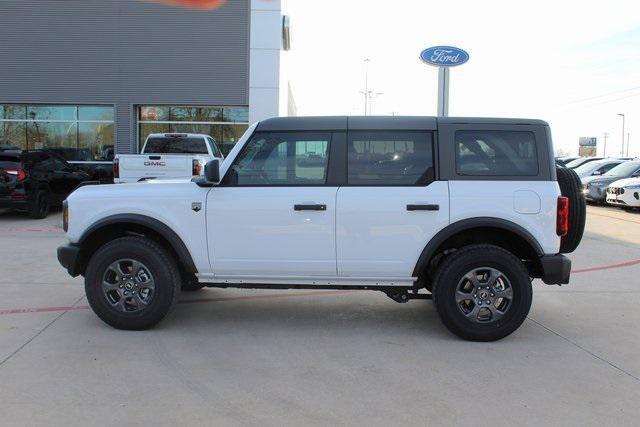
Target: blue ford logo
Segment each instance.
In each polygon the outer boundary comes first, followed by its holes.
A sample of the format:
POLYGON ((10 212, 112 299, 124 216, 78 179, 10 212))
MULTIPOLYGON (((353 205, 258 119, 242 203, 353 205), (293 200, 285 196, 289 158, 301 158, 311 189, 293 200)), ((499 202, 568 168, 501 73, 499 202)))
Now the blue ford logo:
POLYGON ((425 49, 421 52, 420 57, 422 61, 428 64, 436 66, 442 66, 449 67, 461 65, 468 61, 469 55, 466 51, 452 46, 436 46, 425 49))

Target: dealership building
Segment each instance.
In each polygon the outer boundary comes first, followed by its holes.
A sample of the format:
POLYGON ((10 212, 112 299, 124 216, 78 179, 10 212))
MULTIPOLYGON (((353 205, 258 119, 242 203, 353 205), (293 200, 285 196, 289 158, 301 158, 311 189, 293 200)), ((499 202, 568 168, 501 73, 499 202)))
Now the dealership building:
POLYGON ((280 0, 227 0, 220 8, 213 10, 195 10, 140 0, 3 0, 0 4, 0 145, 28 149, 52 149, 71 161, 110 161, 115 153, 137 153, 150 132, 204 133, 212 136, 226 154, 252 122, 276 115, 295 115, 295 104, 286 72, 289 49, 289 21, 280 0))

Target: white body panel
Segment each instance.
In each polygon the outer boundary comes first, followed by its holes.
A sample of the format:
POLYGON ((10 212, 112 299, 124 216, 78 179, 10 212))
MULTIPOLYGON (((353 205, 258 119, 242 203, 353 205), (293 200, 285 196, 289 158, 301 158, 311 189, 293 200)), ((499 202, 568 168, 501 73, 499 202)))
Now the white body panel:
POLYGON ((338 192, 337 213, 337 252, 339 276, 373 276, 381 278, 394 277, 410 278, 419 256, 427 243, 436 233, 449 224, 449 196, 448 183, 444 181, 436 181, 427 186, 395 187, 341 187, 338 192), (414 211, 407 211, 408 204, 434 204, 439 206, 439 210, 433 211, 418 210, 414 211))
POLYGON ((85 231, 95 223, 110 216, 120 214, 137 214, 153 218, 167 225, 181 238, 188 249, 199 272, 207 273, 211 270, 207 253, 205 210, 206 195, 210 189, 202 188, 187 180, 167 180, 132 184, 84 186, 76 190, 68 197, 69 211, 69 227, 66 235, 72 243, 77 242, 85 231), (201 202, 203 209, 195 213, 191 208, 193 202, 201 202))
POLYGON ((337 187, 216 187, 210 193, 207 200, 207 217, 210 257, 216 277, 241 276, 336 276, 335 237, 335 204, 337 187), (294 204, 326 204, 326 211, 294 211, 294 204))
POLYGON ((525 229, 538 241, 545 254, 555 254, 559 252, 560 239, 556 232, 557 197, 561 194, 557 182, 549 181, 482 181, 461 180, 449 182, 450 196, 450 223, 454 223, 466 219, 481 217, 497 218, 509 221, 525 229), (533 209, 537 204, 541 205, 539 210, 533 209))

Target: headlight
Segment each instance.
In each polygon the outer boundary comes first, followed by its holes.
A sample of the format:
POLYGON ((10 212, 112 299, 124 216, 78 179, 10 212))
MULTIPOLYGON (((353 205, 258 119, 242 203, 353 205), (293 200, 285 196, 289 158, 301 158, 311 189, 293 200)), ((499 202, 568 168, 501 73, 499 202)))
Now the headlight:
POLYGON ((624 188, 628 190, 640 190, 640 184, 638 185, 625 186, 624 188))

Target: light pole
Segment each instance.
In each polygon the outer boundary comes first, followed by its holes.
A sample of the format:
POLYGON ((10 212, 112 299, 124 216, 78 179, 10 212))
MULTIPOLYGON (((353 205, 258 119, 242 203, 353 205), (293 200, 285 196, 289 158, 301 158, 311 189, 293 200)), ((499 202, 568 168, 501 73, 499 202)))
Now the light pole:
POLYGON ((627 132, 627 142, 626 157, 629 157, 629 144, 630 136, 630 132, 627 132))
POLYGON ((368 100, 369 101, 368 110, 369 115, 372 115, 373 113, 373 108, 372 103, 373 99, 378 97, 379 96, 383 95, 385 94, 381 92, 377 92, 369 91, 368 100))
POLYGON ((624 138, 625 131, 625 115, 621 113, 618 113, 617 115, 622 117, 622 135, 621 140, 622 138, 621 157, 625 156, 624 155, 625 136, 624 138))
POLYGON ((607 139, 609 134, 606 131, 604 134, 604 146, 603 157, 607 158, 606 157, 606 149, 607 139))
POLYGON ((369 95, 368 82, 368 67, 370 60, 368 57, 363 60, 365 64, 365 86, 364 91, 360 91, 364 96, 364 115, 366 116, 368 112, 368 104, 369 100, 368 99, 369 95))

